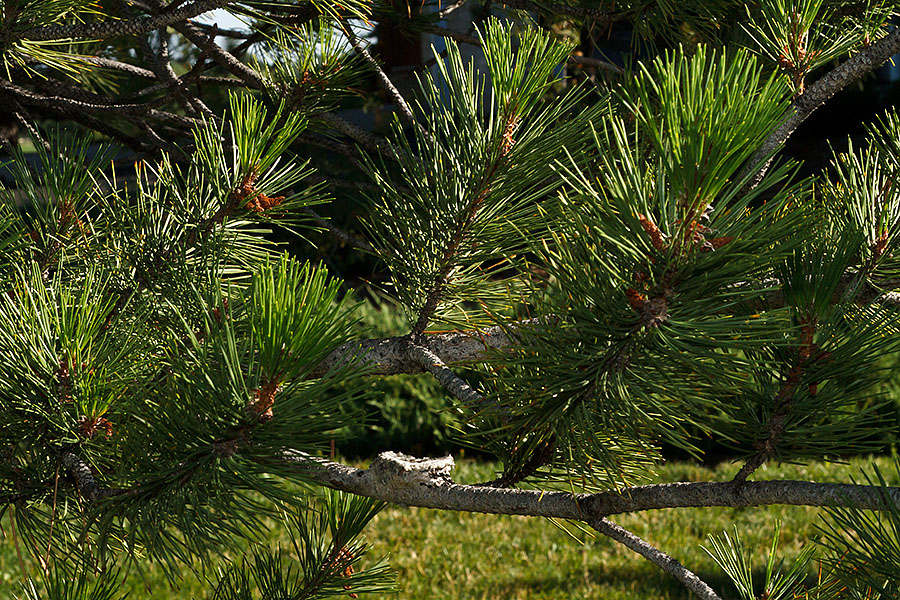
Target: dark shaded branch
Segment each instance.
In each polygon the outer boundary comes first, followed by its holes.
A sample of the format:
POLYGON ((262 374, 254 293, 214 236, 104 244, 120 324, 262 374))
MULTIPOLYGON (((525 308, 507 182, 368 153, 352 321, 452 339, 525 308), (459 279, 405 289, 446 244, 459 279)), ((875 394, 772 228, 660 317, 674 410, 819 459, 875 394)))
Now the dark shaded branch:
POLYGON ((617 541, 645 558, 676 579, 697 596, 705 600, 721 600, 714 590, 694 573, 685 567, 681 563, 636 535, 603 517, 590 525, 599 532, 617 541))
POLYGON ((388 158, 393 159, 396 157, 397 153, 394 147, 385 139, 371 132, 361 128, 343 119, 335 114, 330 112, 317 114, 316 118, 356 141, 364 147, 371 151, 378 152, 388 158))
POLYGON ((454 12, 459 9, 466 4, 469 0, 457 0, 457 1, 438 12, 438 19, 442 20, 446 18, 454 12))
POLYGON ((503 4, 510 7, 525 10, 542 12, 547 11, 561 15, 566 15, 597 20, 605 23, 611 21, 615 15, 621 12, 616 10, 597 7, 590 7, 580 6, 578 2, 573 5, 560 2, 537 2, 530 0, 504 0, 503 4))
POLYGON ((332 225, 330 221, 324 218, 312 209, 308 207, 304 207, 300 211, 311 217, 314 222, 328 231, 343 243, 371 253, 375 252, 374 248, 367 241, 356 236, 348 233, 332 225))
MULTIPOLYGON (((450 38, 458 42, 477 46, 481 47, 481 40, 477 37, 435 25, 423 28, 428 32, 450 38)), ((595 67, 616 73, 622 73, 625 71, 620 67, 612 63, 589 57, 569 56, 566 61, 571 64, 595 67)))
POLYGON ((214 38, 209 37, 192 23, 183 23, 172 26, 175 30, 181 33, 211 58, 217 64, 240 79, 251 89, 261 89, 265 88, 265 82, 256 71, 249 67, 233 55, 223 49, 214 42, 214 38))
POLYGON ((596 68, 618 74, 624 73, 624 69, 613 63, 595 58, 571 55, 567 58, 567 63, 577 65, 596 68))
POLYGON ((176 10, 152 16, 144 16, 131 20, 106 21, 73 25, 56 25, 31 29, 24 32, 19 39, 25 39, 31 41, 44 41, 70 39, 103 39, 120 35, 138 35, 169 26, 189 19, 227 5, 232 0, 198 0, 176 10))
POLYGON ((379 85, 389 96, 409 125, 417 128, 426 140, 433 144, 434 140, 430 133, 417 121, 408 104, 402 95, 378 63, 362 45, 357 37, 349 28, 345 28, 344 31, 356 53, 360 55, 375 71, 377 80, 379 85))
POLYGON ((43 96, 4 80, 0 79, 0 89, 24 103, 54 110, 69 110, 73 111, 82 110, 86 111, 127 115, 141 115, 164 121, 172 121, 189 128, 201 122, 196 119, 154 109, 142 104, 106 104, 86 102, 60 96, 43 96))
POLYGON ((98 485, 95 480, 90 468, 80 457, 73 453, 68 451, 61 454, 60 459, 63 466, 75 480, 77 489, 83 498, 89 502, 93 502, 99 500, 122 495, 128 493, 127 490, 117 489, 105 489, 98 485))
POLYGON ((133 65, 119 61, 101 57, 82 56, 78 59, 83 62, 105 68, 119 71, 145 78, 155 79, 156 77, 152 71, 133 65))

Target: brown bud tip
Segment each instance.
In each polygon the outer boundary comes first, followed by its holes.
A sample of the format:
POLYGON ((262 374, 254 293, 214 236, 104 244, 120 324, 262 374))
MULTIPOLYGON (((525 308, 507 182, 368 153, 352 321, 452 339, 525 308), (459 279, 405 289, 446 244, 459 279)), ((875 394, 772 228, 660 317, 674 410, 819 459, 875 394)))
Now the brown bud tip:
POLYGON ((632 288, 628 288, 625 292, 629 303, 633 310, 640 313, 644 306, 646 302, 646 296, 645 296, 632 288))

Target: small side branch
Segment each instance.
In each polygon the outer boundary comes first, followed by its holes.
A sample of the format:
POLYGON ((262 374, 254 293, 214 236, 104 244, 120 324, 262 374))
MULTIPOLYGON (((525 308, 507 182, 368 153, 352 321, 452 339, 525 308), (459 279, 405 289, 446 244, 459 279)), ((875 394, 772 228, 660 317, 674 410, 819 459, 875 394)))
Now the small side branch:
POLYGON ((525 10, 543 11, 548 10, 556 14, 565 15, 596 20, 605 23, 610 22, 620 11, 598 7, 588 7, 580 6, 579 3, 570 4, 562 2, 537 2, 530 0, 504 0, 503 4, 513 8, 525 10))
POLYGON ((361 144, 362 146, 371 151, 378 152, 388 158, 393 159, 398 155, 395 148, 386 140, 369 131, 361 128, 343 119, 332 112, 327 112, 317 115, 317 118, 361 144))
POLYGON ((681 563, 634 534, 604 518, 591 524, 597 531, 619 542, 648 560, 676 579, 697 596, 705 600, 721 600, 714 590, 694 573, 685 567, 681 563))
POLYGON ((332 225, 330 221, 326 219, 309 207, 305 207, 300 211, 309 216, 317 225, 328 231, 343 243, 370 253, 375 253, 375 249, 365 240, 344 231, 332 225))
POLYGON ((886 36, 858 53, 819 79, 797 98, 782 118, 781 124, 768 137, 748 161, 748 171, 755 169, 756 173, 746 186, 748 190, 754 188, 763 178, 771 161, 770 157, 788 138, 810 114, 839 91, 851 83, 858 80, 880 66, 900 50, 900 29, 896 29, 886 36))
POLYGON ((473 389, 466 381, 459 377, 432 351, 425 347, 410 343, 407 352, 410 359, 416 362, 423 368, 432 373, 445 389, 449 391, 453 396, 465 404, 473 407, 481 405, 484 401, 483 396, 473 389))
MULTIPOLYGON (((458 42, 481 47, 481 40, 474 36, 445 28, 437 25, 424 27, 428 32, 450 38, 458 42)), ((567 62, 574 65, 588 66, 612 72, 618 74, 624 73, 624 69, 613 63, 589 57, 569 56, 567 62)))
POLYGON ((117 489, 106 489, 99 486, 96 482, 89 466, 80 457, 73 453, 67 451, 62 453, 60 458, 63 466, 72 476, 75 480, 77 488, 83 498, 89 502, 92 502, 126 494, 127 490, 117 489))
POLYGON ((425 139, 434 144, 433 137, 416 119, 411 109, 405 99, 378 63, 361 43, 357 36, 349 29, 345 27, 344 31, 356 53, 360 55, 375 71, 377 80, 380 86, 386 92, 398 109, 408 124, 418 129, 425 139))

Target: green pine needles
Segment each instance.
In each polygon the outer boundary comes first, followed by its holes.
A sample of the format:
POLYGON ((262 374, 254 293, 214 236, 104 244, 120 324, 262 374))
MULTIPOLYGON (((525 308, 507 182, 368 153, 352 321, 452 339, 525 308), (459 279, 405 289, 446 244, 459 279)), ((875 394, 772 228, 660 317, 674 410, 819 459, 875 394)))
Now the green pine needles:
POLYGON ((159 568, 174 587, 193 577, 217 600, 289 600, 386 594, 399 588, 385 558, 368 556, 363 530, 386 504, 570 520, 633 549, 704 600, 726 596, 673 557, 610 521, 619 513, 683 507, 789 505, 826 507, 818 540, 782 562, 778 526, 764 564, 755 564, 738 531, 710 538, 708 553, 742 599, 897 597, 900 474, 864 476, 865 482, 766 481, 761 467, 772 461, 819 461, 883 450, 898 439, 886 392, 899 342, 900 118, 891 110, 868 126, 865 141, 835 139, 828 169, 814 174, 782 152, 785 139, 822 103, 900 50, 900 35, 884 25, 898 15, 895 3, 766 0, 757 2, 511 2, 500 20, 489 2, 470 33, 444 29, 465 2, 222 2, 98 4, 37 0, 2 3, 0 96, 35 149, 26 155, 0 126, 0 141, 9 155, 0 201, 0 511, 23 574, 19 598, 122 600, 119 583, 159 568), (342 437, 367 423, 361 407, 380 405, 371 379, 400 373, 434 379, 441 385, 457 443, 500 461, 493 480, 465 486, 452 480, 453 460, 382 452, 364 469, 337 462, 342 437), (711 447, 735 463, 732 481, 657 482, 653 468, 675 454, 699 458, 711 447), (385 64, 399 33, 448 35, 411 76, 385 64), (378 337, 355 312, 359 300, 382 295, 406 313, 393 337, 378 337), (640 39, 614 64, 596 39, 626 25, 640 39), (246 20, 249 29, 220 29, 194 17, 220 6, 246 20), (364 122, 386 102, 397 112, 383 127, 364 122), (73 120, 54 134, 48 118, 73 120), (103 137, 98 145, 74 125, 103 137), (282 542, 265 542, 274 527, 282 542))

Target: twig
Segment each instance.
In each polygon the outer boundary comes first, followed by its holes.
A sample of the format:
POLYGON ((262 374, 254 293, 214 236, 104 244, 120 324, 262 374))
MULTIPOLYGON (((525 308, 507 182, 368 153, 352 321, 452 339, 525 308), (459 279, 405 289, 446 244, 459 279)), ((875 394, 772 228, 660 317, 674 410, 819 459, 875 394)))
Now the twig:
POLYGON ((472 45, 481 46, 481 41, 477 37, 459 32, 435 25, 423 26, 423 30, 432 33, 453 39, 460 42, 472 45))
MULTIPOLYGON (((453 39, 459 42, 481 47, 481 40, 477 37, 459 32, 435 25, 424 26, 425 30, 432 33, 453 39)), ((625 72, 622 68, 610 62, 588 57, 576 56, 568 56, 567 62, 580 65, 589 66, 620 74, 625 72)))
POLYGON ((370 54, 366 48, 362 46, 357 36, 348 28, 344 28, 344 33, 347 37, 355 51, 375 70, 377 80, 380 86, 391 98, 406 121, 412 126, 417 128, 421 134, 429 143, 434 144, 434 138, 416 119, 405 99, 378 63, 370 54))
POLYGON ((529 0, 502 0, 502 4, 515 8, 538 11, 549 11, 556 14, 573 16, 598 20, 605 22, 611 21, 616 14, 622 13, 614 9, 596 8, 579 6, 578 3, 572 5, 560 2, 551 3, 549 2, 536 2, 529 0))
POLYGON ((746 191, 752 190, 762 180, 772 160, 771 156, 788 138, 810 114, 847 85, 859 79, 884 63, 900 49, 900 27, 853 56, 809 86, 794 102, 780 120, 780 125, 767 137, 748 161, 744 171, 737 179, 741 180, 751 172, 756 171, 745 187, 746 191))
POLYGON ((315 223, 329 231, 343 243, 371 253, 375 253, 375 249, 366 241, 354 235, 348 233, 336 227, 328 220, 324 218, 309 207, 305 207, 300 210, 311 217, 315 223))
POLYGON ((397 155, 396 149, 386 140, 369 131, 361 128, 343 119, 335 114, 330 112, 318 114, 317 118, 353 139, 369 150, 378 152, 388 158, 394 159, 397 155))
POLYGON ((76 486, 83 498, 89 502, 92 502, 126 494, 130 492, 128 490, 118 489, 107 489, 103 488, 96 483, 90 468, 80 457, 69 451, 63 451, 60 457, 62 464, 75 480, 76 486))
POLYGON ((151 71, 131 64, 102 57, 84 56, 79 56, 78 60, 104 68, 117 70, 142 77, 151 79, 155 79, 156 75, 151 71))
POLYGON ((457 1, 438 12, 437 15, 439 20, 443 20, 466 4, 469 0, 457 0, 457 1))
MULTIPOLYGON (((159 50, 155 52, 146 39, 142 38, 143 45, 145 49, 146 58, 157 75, 158 79, 169 87, 174 95, 186 110, 194 114, 200 113, 208 117, 213 115, 212 111, 198 98, 193 95, 183 81, 176 74, 170 63, 168 41, 164 31, 160 30, 159 35, 159 50)), ((200 57, 197 62, 203 62, 204 58, 200 57)))
POLYGON ((590 525, 599 532, 619 542, 642 556, 679 581, 689 590, 699 597, 705 600, 722 600, 712 588, 694 573, 685 567, 681 563, 634 534, 605 518, 602 518, 590 525))
POLYGON ((251 89, 264 89, 266 83, 256 72, 231 54, 220 47, 194 25, 190 23, 182 23, 172 26, 177 31, 186 36, 190 41, 209 54, 213 61, 240 79, 251 89))
POLYGON ((573 64, 592 67, 618 74, 624 73, 624 69, 613 63, 589 57, 572 55, 567 58, 567 62, 573 64))
POLYGON ((484 403, 484 397, 476 391, 464 380, 455 374, 439 357, 426 347, 410 343, 407 352, 408 356, 426 370, 433 374, 443 387, 447 390, 457 399, 470 406, 477 406, 484 403))
POLYGON ((13 100, 14 108, 13 114, 20 123, 28 132, 34 143, 40 144, 45 151, 49 154, 53 153, 51 146, 43 137, 32 123, 32 120, 25 109, 20 104, 17 100, 13 100))

